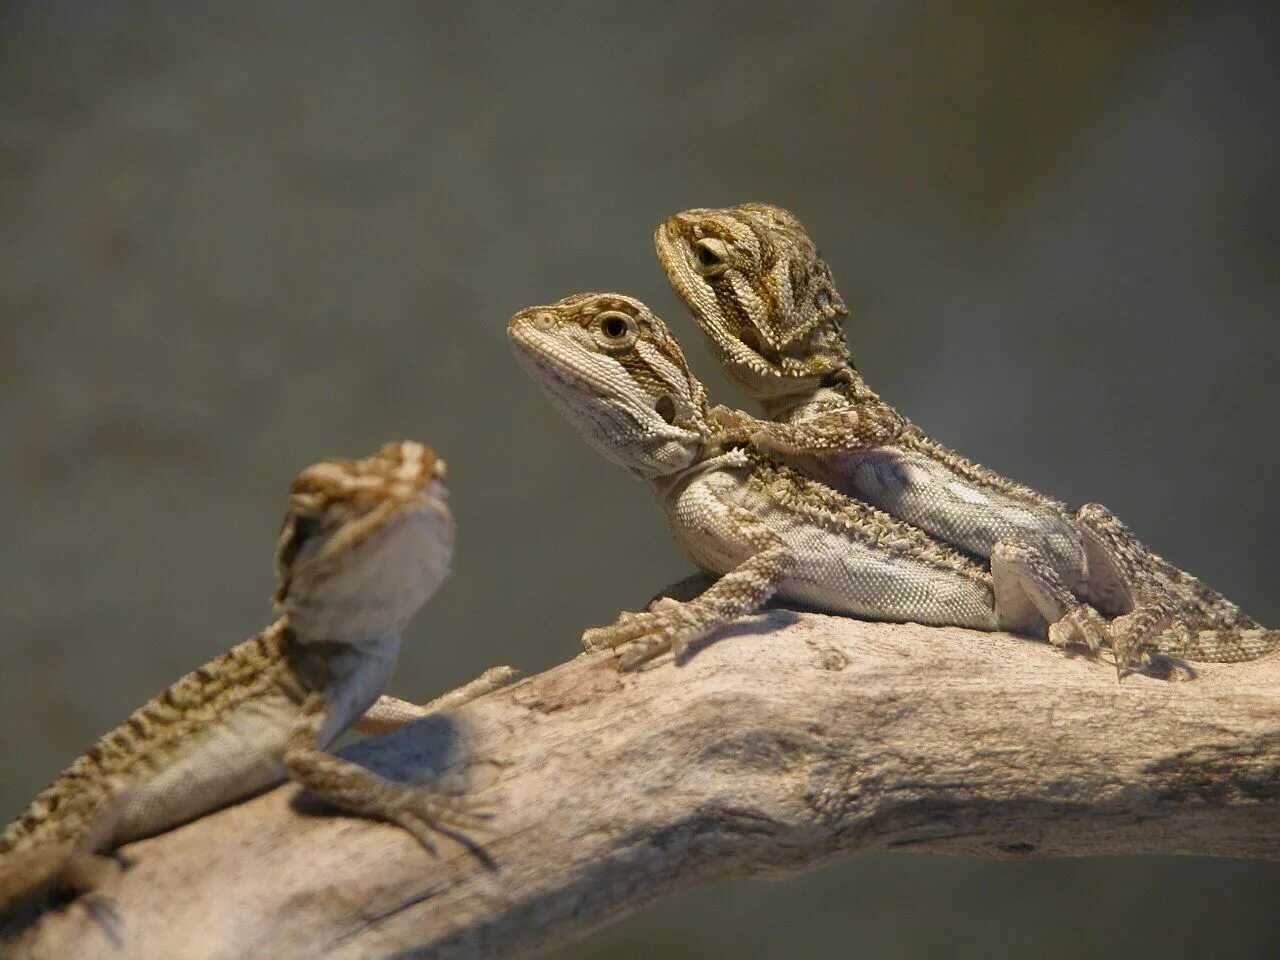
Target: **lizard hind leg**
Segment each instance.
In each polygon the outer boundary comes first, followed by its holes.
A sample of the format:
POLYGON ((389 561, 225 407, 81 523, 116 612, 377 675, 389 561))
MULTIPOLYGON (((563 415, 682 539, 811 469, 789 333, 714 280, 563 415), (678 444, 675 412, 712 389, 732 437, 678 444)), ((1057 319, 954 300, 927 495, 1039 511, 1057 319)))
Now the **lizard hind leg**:
MULTIPOLYGON (((1154 556, 1113 513, 1099 503, 1081 506, 1076 516, 1086 559, 1085 592, 1092 601, 1116 617, 1107 628, 1108 641, 1114 650, 1119 664, 1131 666, 1147 663, 1149 651, 1161 651, 1157 638, 1166 633, 1180 637, 1188 633, 1178 621, 1179 616, 1195 618, 1195 611, 1178 602, 1178 597, 1172 586, 1152 562, 1154 556)), ((1171 649, 1177 644, 1166 644, 1171 649)))
POLYGON ((1109 628, 1112 645, 1132 657, 1148 650, 1170 657, 1201 662, 1242 662, 1258 658, 1280 646, 1280 631, 1264 629, 1242 614, 1234 604, 1150 552, 1120 520, 1099 504, 1087 504, 1079 509, 1077 519, 1086 554, 1089 590, 1120 598, 1123 607, 1109 628))
POLYGON ((1066 586, 1052 566, 1039 552, 1023 544, 1008 540, 1000 540, 994 546, 991 553, 991 567, 997 618, 1002 629, 1024 633, 1040 633, 1047 626, 1048 642, 1057 647, 1081 645, 1096 653, 1107 639, 1106 623, 1092 606, 1081 604, 1066 586))
POLYGON ((521 675, 518 669, 508 666, 499 666, 487 670, 475 679, 422 705, 383 695, 353 725, 361 733, 378 734, 397 729, 404 725, 442 711, 455 709, 480 697, 514 683, 521 675))
POLYGON ((55 891, 82 898, 85 905, 109 934, 114 936, 114 912, 108 899, 96 892, 122 869, 122 859, 101 852, 110 849, 116 827, 132 794, 119 780, 112 779, 106 782, 101 793, 93 802, 78 833, 71 838, 8 853, 0 863, 0 918, 9 917, 35 905, 55 891))

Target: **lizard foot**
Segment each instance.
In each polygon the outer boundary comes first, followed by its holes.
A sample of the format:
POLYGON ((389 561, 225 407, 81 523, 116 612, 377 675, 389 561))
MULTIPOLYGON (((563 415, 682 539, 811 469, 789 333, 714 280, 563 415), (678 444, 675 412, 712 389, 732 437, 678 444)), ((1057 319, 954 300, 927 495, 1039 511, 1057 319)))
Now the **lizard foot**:
POLYGON ((1061 648, 1083 645, 1092 653, 1097 653, 1108 639, 1108 630, 1106 621, 1092 606, 1082 605, 1073 609, 1048 628, 1048 639, 1051 645, 1061 648))
POLYGON ((619 658, 619 670, 624 672, 633 670, 670 649, 677 661, 681 660, 692 645, 708 633, 685 615, 678 613, 670 617, 668 608, 659 627, 650 635, 640 637, 629 645, 619 658))
POLYGON ((1119 679, 1129 672, 1145 668, 1151 662, 1147 651, 1153 639, 1170 625, 1170 617, 1166 615, 1154 615, 1149 611, 1139 611, 1118 617, 1109 623, 1092 606, 1082 605, 1067 613, 1064 617, 1049 627, 1048 636, 1050 644, 1060 648, 1083 644, 1092 654, 1096 654, 1105 646, 1111 649, 1119 679))
POLYGON ((1151 664, 1149 650, 1153 649, 1155 639, 1175 623, 1172 614, 1154 610, 1139 610, 1116 617, 1108 627, 1108 640, 1113 650, 1119 676, 1123 676, 1125 672, 1144 669, 1151 664))
POLYGON ((638 613, 624 613, 613 626, 585 630, 582 639, 583 647, 590 651, 612 649, 627 644, 632 645, 619 657, 619 669, 625 672, 633 669, 668 650, 673 650, 678 657, 686 652, 690 645, 704 635, 705 631, 685 610, 686 605, 669 598, 664 598, 655 602, 650 610, 638 613))
POLYGON ((615 648, 629 642, 650 636, 666 636, 673 633, 672 627, 684 619, 680 613, 685 604, 668 597, 659 597, 652 602, 645 612, 622 612, 612 626, 585 629, 581 639, 582 647, 589 652, 597 652, 615 648))
POLYGON ((437 792, 425 787, 403 784, 388 784, 391 791, 386 808, 378 813, 411 833, 423 847, 434 855, 437 851, 433 836, 444 828, 476 829, 492 816, 475 808, 469 801, 437 792))
POLYGON ((583 631, 580 644, 587 653, 595 653, 612 649, 636 639, 644 630, 634 631, 636 618, 643 617, 642 613, 623 612, 612 626, 589 628, 583 631))
POLYGON ((743 411, 717 404, 708 410, 707 421, 713 432, 714 440, 721 444, 742 444, 750 442, 753 434, 760 428, 762 422, 743 411))

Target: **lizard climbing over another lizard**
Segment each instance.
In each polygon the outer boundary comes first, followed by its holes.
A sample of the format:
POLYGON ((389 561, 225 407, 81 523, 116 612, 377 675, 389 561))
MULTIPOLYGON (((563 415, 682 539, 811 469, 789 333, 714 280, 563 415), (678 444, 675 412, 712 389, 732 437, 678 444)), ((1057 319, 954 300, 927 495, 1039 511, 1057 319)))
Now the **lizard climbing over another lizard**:
POLYGON ((750 203, 730 208, 689 210, 669 218, 655 233, 655 247, 669 279, 707 337, 728 379, 763 406, 766 421, 722 409, 721 430, 753 441, 845 493, 867 501, 980 558, 991 557, 997 543, 1017 543, 1035 552, 1086 605, 1069 614, 1056 639, 1074 638, 1096 648, 1096 623, 1077 629, 1095 608, 1115 618, 1105 629, 1119 669, 1145 662, 1148 649, 1196 661, 1240 661, 1260 657, 1280 643, 1280 631, 1265 630, 1220 594, 1146 549, 1105 507, 1091 503, 1073 512, 1064 504, 960 456, 929 437, 880 398, 864 382, 848 354, 840 318, 848 314, 824 259, 799 221, 787 211, 767 204, 750 203), (883 436, 895 423, 898 432, 892 441, 869 447, 868 434, 883 436))
POLYGON ((444 463, 420 442, 389 443, 367 460, 329 459, 310 466, 295 479, 276 554, 279 585, 274 599, 283 616, 266 630, 187 675, 138 710, 78 759, 0 834, 0 911, 31 903, 54 885, 92 887, 114 862, 96 855, 135 839, 154 834, 251 794, 288 774, 318 796, 345 810, 399 824, 430 849, 437 825, 470 826, 478 822, 466 802, 419 785, 391 782, 323 750, 351 724, 374 733, 459 704, 512 681, 517 672, 501 666, 424 707, 381 695, 394 670, 405 624, 447 576, 453 550, 453 521, 445 499, 444 463))
POLYGON ((577 294, 551 305, 528 308, 512 317, 507 332, 514 351, 536 381, 591 445, 647 483, 655 494, 683 551, 701 568, 720 578, 700 596, 686 603, 664 600, 644 612, 623 614, 615 625, 585 631, 582 644, 592 651, 640 640, 621 655, 620 667, 630 668, 670 647, 678 651, 734 619, 756 611, 775 595, 828 612, 881 620, 1042 633, 1046 623, 1052 637, 1064 615, 1082 606, 1051 571, 1018 545, 996 545, 989 569, 917 528, 792 470, 748 443, 722 444, 711 425, 705 392, 667 326, 640 301, 617 294, 577 294))

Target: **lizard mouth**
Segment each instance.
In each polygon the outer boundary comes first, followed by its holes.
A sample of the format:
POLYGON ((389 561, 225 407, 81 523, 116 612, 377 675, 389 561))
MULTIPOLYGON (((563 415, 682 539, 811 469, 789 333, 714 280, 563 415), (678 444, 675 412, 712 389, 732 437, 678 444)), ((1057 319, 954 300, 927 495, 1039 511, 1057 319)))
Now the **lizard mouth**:
POLYGON ((508 336, 518 359, 533 375, 540 387, 549 394, 554 402, 575 417, 581 415, 583 405, 589 406, 599 416, 624 419, 639 430, 642 417, 629 399, 619 391, 619 374, 623 371, 617 360, 567 342, 551 333, 552 322, 545 314, 530 313, 515 316, 508 326, 508 336))
POLYGON ((783 358, 779 352, 765 345, 759 335, 754 330, 746 329, 741 332, 738 338, 742 346, 770 364, 777 366, 781 364, 783 358))
POLYGON ((573 364, 561 355, 562 349, 550 333, 551 323, 550 318, 536 313, 518 315, 511 320, 508 326, 508 337, 519 359, 527 365, 570 387, 599 387, 597 381, 585 373, 588 367, 581 364, 573 364))
POLYGON ((793 376, 797 358, 784 351, 768 345, 754 328, 746 328, 739 332, 736 337, 739 349, 738 353, 740 362, 744 360, 753 368, 765 368, 768 372, 781 376, 793 376))

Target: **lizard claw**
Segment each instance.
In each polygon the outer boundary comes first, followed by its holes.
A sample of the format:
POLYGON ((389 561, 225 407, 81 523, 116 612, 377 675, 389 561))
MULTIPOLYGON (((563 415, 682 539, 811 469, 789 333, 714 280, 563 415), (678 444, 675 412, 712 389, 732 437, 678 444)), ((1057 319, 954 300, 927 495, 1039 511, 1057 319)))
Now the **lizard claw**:
POLYGON ((647 640, 637 640, 628 645, 619 657, 618 668, 620 672, 628 672, 636 669, 670 649, 670 644, 660 638, 651 638, 647 640))
POLYGON ((582 646, 590 652, 616 648, 625 644, 632 644, 619 658, 619 670, 626 672, 668 650, 674 650, 678 658, 686 652, 689 646, 704 634, 697 620, 687 612, 687 605, 671 598, 661 598, 652 604, 649 610, 637 613, 623 613, 612 626, 589 629, 583 633, 582 646))
POLYGON ((1106 621, 1092 606, 1082 605, 1072 610, 1048 628, 1048 639, 1051 645, 1061 648, 1077 645, 1084 645, 1092 653, 1096 654, 1108 639, 1108 633, 1106 621))
POLYGON ((444 827, 476 830, 492 817, 490 813, 478 810, 467 800, 435 792, 426 787, 407 785, 395 785, 397 796, 386 817, 413 835, 424 848, 434 855, 438 851, 433 837, 444 827))
POLYGON ((1153 640, 1175 622, 1172 614, 1156 610, 1141 610, 1117 617, 1108 626, 1108 639, 1113 650, 1117 668, 1118 680, 1130 671, 1141 670, 1150 664, 1151 659, 1148 651, 1153 640))
POLYGON ((592 653, 613 649, 639 637, 646 633, 645 622, 648 612, 622 612, 614 624, 603 627, 589 628, 582 633, 581 644, 585 651, 592 653))
POLYGON ((1146 667, 1151 662, 1147 650, 1151 639, 1169 626, 1172 617, 1149 611, 1141 611, 1117 617, 1109 623, 1091 606, 1081 605, 1050 626, 1048 632, 1049 642, 1058 648, 1083 644, 1092 654, 1096 654, 1105 646, 1111 649, 1119 681, 1129 672, 1146 667))

